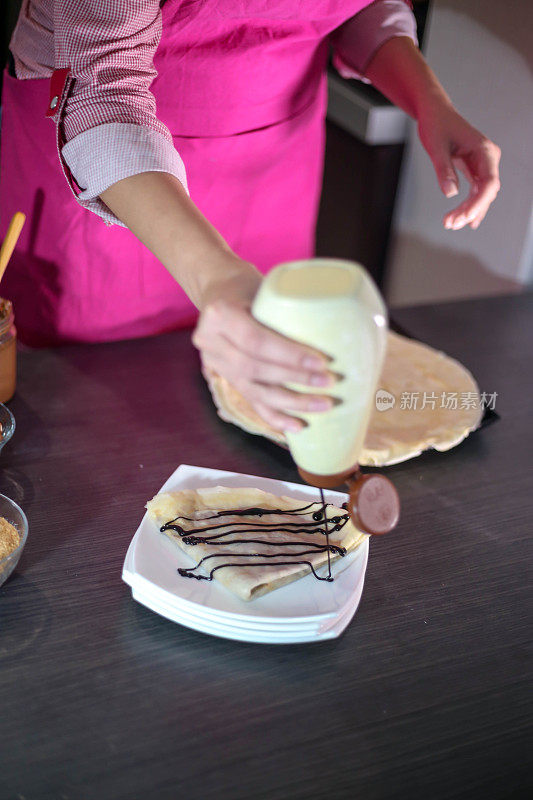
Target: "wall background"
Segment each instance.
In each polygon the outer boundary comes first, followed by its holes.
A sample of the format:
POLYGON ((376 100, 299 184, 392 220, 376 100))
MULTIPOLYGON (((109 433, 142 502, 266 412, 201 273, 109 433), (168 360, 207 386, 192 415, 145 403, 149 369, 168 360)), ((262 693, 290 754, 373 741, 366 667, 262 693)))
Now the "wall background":
POLYGON ((424 52, 458 109, 469 121, 497 143, 503 151, 501 164, 502 188, 492 209, 477 231, 447 231, 441 226, 442 215, 454 205, 440 194, 429 159, 412 130, 403 164, 393 224, 392 241, 389 253, 385 291, 389 305, 396 306, 518 291, 533 280, 533 89, 531 32, 533 28, 533 2, 522 0, 505 3, 500 0, 433 0, 425 36, 424 52))

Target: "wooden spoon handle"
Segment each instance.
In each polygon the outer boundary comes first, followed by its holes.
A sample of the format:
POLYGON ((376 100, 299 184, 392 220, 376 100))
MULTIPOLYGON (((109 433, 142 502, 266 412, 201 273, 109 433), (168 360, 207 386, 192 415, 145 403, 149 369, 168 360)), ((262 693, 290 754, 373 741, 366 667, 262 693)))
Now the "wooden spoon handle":
POLYGON ((12 218, 5 237, 0 248, 0 281, 1 281, 24 224, 26 219, 25 213, 20 212, 16 212, 12 218))

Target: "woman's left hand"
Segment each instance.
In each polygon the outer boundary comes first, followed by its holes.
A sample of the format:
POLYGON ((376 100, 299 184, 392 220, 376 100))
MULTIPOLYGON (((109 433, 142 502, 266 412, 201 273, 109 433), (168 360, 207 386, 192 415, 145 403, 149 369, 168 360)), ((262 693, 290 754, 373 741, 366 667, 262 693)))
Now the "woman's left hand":
POLYGON ((439 98, 434 104, 428 103, 418 118, 419 137, 433 164, 441 190, 449 198, 455 196, 460 188, 456 169, 463 173, 470 185, 469 196, 455 208, 444 216, 443 223, 445 228, 457 230, 468 224, 473 229, 477 229, 497 195, 500 187, 499 172, 500 148, 469 124, 455 109, 451 104, 439 98))

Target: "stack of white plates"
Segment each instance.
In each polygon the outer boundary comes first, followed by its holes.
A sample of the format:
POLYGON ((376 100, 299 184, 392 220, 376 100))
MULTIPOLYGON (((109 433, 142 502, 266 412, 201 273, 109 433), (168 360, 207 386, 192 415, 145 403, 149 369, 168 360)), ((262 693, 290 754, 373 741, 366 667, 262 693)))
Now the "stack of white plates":
MULTIPOLYGON (((155 612, 184 626, 212 635, 235 640, 272 644, 287 644, 320 641, 337 637, 343 632, 355 614, 361 597, 368 556, 368 538, 354 552, 332 563, 333 582, 319 581, 311 574, 255 600, 245 603, 216 581, 200 581, 183 578, 177 573, 178 567, 190 567, 194 562, 165 535, 160 533, 158 526, 145 515, 129 547, 123 567, 123 580, 131 586, 134 599, 155 612)), ((316 500, 319 491, 311 487, 231 472, 181 465, 160 490, 173 491, 213 486, 254 487, 280 495, 288 495, 297 499, 316 500)), ((339 506, 347 499, 346 495, 336 492, 326 492, 325 500, 339 506)))

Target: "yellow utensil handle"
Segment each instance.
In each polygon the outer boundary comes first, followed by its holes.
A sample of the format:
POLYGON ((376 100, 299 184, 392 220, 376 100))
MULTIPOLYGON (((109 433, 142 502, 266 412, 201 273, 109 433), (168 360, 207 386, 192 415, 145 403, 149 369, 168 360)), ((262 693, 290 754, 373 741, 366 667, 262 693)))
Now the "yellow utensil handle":
POLYGON ((19 237, 25 222, 26 218, 25 214, 21 212, 16 212, 12 218, 5 237, 0 248, 0 282, 3 276, 19 237))

